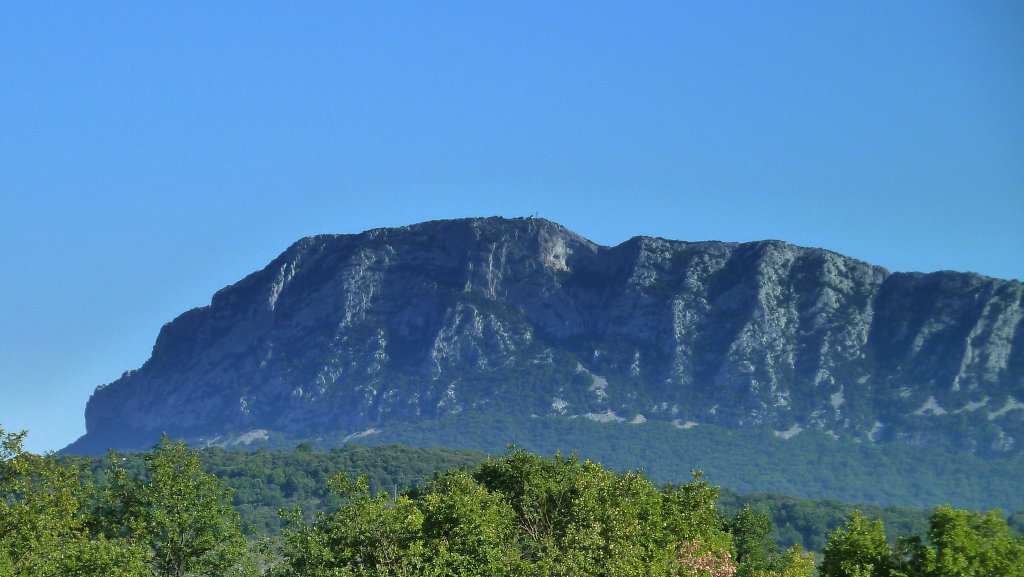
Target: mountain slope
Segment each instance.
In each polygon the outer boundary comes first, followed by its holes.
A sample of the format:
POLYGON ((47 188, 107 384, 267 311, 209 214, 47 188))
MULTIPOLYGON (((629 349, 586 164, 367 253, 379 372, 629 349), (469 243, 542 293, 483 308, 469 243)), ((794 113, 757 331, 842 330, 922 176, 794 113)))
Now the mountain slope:
POLYGON ((249 431, 248 440, 269 431, 309 437, 324 433, 351 434, 467 411, 507 416, 562 415, 608 421, 661 420, 685 427, 709 424, 733 428, 771 428, 785 437, 812 428, 867 442, 898 442, 968 450, 985 455, 1022 454, 1024 426, 1024 284, 967 273, 894 273, 832 252, 771 241, 749 243, 685 242, 639 236, 614 247, 603 247, 546 220, 489 218, 431 222, 352 235, 323 235, 300 240, 262 270, 215 294, 210 305, 184 313, 161 330, 149 361, 95 392, 86 408, 87 434, 68 450, 93 453, 108 446, 143 447, 162 431, 195 439, 227 439, 249 431))

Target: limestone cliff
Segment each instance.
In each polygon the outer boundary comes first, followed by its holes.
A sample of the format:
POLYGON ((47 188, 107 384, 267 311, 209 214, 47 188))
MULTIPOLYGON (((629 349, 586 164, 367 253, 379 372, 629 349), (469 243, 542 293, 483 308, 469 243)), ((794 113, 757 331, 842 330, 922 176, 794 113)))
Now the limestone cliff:
POLYGON ((486 411, 523 416, 550 414, 625 421, 663 420, 685 426, 769 427, 785 438, 812 427, 870 442, 894 441, 961 448, 984 454, 1024 453, 1024 284, 966 273, 894 273, 832 252, 771 241, 747 243, 689 242, 640 237, 606 248, 547 220, 486 218, 431 222, 352 235, 325 235, 301 239, 263 269, 216 293, 209 306, 188 311, 163 327, 148 362, 95 392, 86 408, 87 432, 71 449, 142 445, 161 431, 198 439, 265 429, 309 436, 325 431, 357 432, 392 423, 463 411, 486 411))

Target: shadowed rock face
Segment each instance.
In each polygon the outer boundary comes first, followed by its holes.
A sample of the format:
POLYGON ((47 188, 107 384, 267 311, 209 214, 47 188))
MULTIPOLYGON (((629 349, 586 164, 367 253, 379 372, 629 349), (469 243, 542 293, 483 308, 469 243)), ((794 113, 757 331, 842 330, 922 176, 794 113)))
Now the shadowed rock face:
POLYGON ((1022 453, 1024 437, 1024 284, 965 273, 896 273, 830 252, 771 241, 749 243, 685 242, 639 236, 614 247, 599 246, 557 224, 540 219, 489 218, 431 222, 352 235, 325 235, 301 239, 262 270, 216 293, 209 306, 188 311, 164 327, 146 364, 95 391, 86 408, 88 434, 71 447, 136 446, 162 431, 194 438, 259 429, 311 435, 324 431, 352 431, 460 411, 491 411, 514 415, 561 414, 608 420, 665 420, 689 427, 705 423, 736 427, 767 427, 791 435, 813 427, 860 439, 951 446, 987 454, 1022 453))

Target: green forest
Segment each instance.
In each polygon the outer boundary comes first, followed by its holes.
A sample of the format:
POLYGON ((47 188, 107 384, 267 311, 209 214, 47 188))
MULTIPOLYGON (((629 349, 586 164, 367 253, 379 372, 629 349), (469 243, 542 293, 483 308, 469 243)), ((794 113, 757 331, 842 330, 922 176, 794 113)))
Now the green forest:
POLYGON ((718 489, 697 471, 676 483, 658 484, 639 471, 617 472, 575 455, 540 456, 515 447, 496 457, 467 451, 347 446, 322 453, 305 444, 289 451, 230 452, 218 449, 196 450, 165 437, 150 452, 91 459, 34 454, 23 449, 24 433, 0 432, 0 577, 99 576, 255 576, 278 577, 403 576, 573 576, 812 577, 895 577, 1024 576, 1024 538, 1019 537, 1020 514, 1007 518, 995 510, 983 513, 940 505, 930 511, 849 507, 840 503, 769 495, 741 495, 718 489))
MULTIPOLYGON (((974 454, 937 448, 914 447, 894 442, 871 443, 832 438, 826 431, 807 430, 789 439, 778 438, 771 430, 726 428, 705 424, 684 430, 670 423, 651 420, 641 424, 595 422, 588 419, 548 416, 516 418, 466 410, 459 414, 382 427, 377 433, 360 438, 358 443, 378 445, 397 444, 412 447, 459 447, 494 454, 503 452, 509 443, 543 455, 573 452, 619 471, 642 466, 646 475, 657 483, 677 482, 687 477, 691 469, 702 470, 710 482, 743 493, 763 491, 817 499, 833 498, 855 503, 926 508, 947 502, 956 507, 978 510, 997 508, 1007 511, 1024 510, 1024 496, 1019 480, 1024 477, 1024 456, 985 458, 974 454)), ((345 433, 318 433, 292 438, 271 432, 267 448, 293 448, 304 439, 310 439, 316 449, 327 450, 345 443, 345 433)))

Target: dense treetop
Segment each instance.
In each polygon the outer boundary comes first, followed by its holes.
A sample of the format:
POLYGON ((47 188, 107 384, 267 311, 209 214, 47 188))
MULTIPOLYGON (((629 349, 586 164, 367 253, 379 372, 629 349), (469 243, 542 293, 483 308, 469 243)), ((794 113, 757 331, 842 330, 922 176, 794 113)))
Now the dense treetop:
MULTIPOLYGON (((453 452, 422 453, 394 446, 383 450, 353 447, 324 454, 303 445, 291 453, 262 451, 248 455, 194 450, 165 438, 146 454, 125 456, 112 453, 92 469, 84 460, 32 454, 22 449, 23 433, 0 432, 0 577, 113 576, 117 577, 198 576, 334 577, 347 576, 518 576, 813 577, 816 557, 796 544, 782 551, 773 538, 769 499, 742 501, 726 496, 736 508, 727 510, 720 506, 720 492, 696 472, 686 483, 658 486, 639 471, 617 473, 575 455, 544 458, 516 448, 499 457, 453 452), (245 524, 233 504, 238 496, 225 480, 210 472, 213 463, 236 470, 232 479, 254 478, 250 489, 287 486, 301 502, 281 511, 282 527, 275 535, 245 524), (400 463, 422 457, 438 469, 427 481, 398 484, 418 469, 400 463), (354 463, 375 473, 376 480, 347 473, 354 463), (279 466, 291 460, 304 464, 294 469, 279 466), (280 476, 281 486, 265 482, 280 476)), ((824 541, 818 569, 822 577, 1019 577, 1024 575, 1024 544, 998 512, 978 513, 941 506, 928 519, 926 532, 890 539, 882 522, 855 510, 824 541)))

